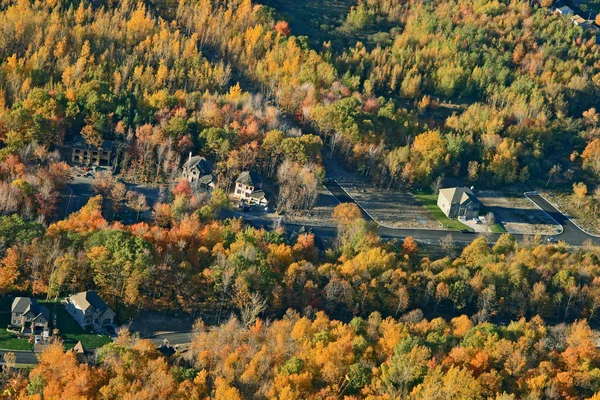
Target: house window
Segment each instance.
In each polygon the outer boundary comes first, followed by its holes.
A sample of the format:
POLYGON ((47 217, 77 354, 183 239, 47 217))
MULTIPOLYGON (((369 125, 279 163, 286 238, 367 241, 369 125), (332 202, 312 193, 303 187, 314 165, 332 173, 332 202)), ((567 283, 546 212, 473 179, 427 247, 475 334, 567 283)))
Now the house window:
POLYGON ((79 149, 75 149, 75 153, 78 154, 80 153, 80 150, 79 149))

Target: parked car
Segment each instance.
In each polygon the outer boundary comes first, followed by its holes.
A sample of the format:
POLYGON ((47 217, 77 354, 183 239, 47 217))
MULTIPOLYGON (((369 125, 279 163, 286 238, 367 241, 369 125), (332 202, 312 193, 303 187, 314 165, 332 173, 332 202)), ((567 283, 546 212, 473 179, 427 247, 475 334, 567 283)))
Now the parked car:
POLYGON ((36 335, 34 339, 34 344, 41 344, 42 342, 41 336, 40 335, 36 335))
POLYGON ((549 237, 548 239, 547 237, 547 242, 550 243, 557 243, 558 241, 557 239, 553 237, 549 237))
POLYGON ((460 231, 461 233, 465 233, 470 234, 474 232, 468 229, 461 229, 460 231))

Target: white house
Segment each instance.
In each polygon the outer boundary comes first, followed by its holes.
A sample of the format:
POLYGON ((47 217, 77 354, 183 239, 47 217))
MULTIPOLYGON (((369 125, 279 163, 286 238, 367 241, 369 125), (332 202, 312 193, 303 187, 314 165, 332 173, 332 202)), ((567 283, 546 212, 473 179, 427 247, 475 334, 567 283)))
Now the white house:
POLYGON ((264 179, 259 175, 251 171, 245 171, 240 174, 236 180, 236 184, 234 192, 234 197, 243 200, 248 201, 249 204, 255 204, 265 206, 268 204, 268 199, 264 190, 262 190, 264 179))

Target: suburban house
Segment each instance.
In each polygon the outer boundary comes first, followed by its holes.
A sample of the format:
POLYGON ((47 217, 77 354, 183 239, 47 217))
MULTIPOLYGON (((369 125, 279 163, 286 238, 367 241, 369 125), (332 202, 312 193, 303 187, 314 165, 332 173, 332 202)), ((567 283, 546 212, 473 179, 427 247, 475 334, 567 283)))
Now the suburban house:
POLYGON ((101 331, 104 326, 112 326, 116 315, 98 295, 95 291, 87 291, 78 293, 67 298, 66 303, 66 309, 83 328, 93 327, 96 331, 101 331))
POLYGON ((100 147, 89 145, 81 136, 77 136, 70 145, 71 151, 71 163, 87 166, 87 165, 104 166, 110 166, 113 148, 113 142, 104 140, 100 147))
POLYGON ((558 7, 556 10, 557 13, 563 15, 573 15, 574 13, 573 9, 567 6, 560 6, 562 7, 558 7))
POLYGON ((474 218, 478 216, 481 204, 470 189, 466 187, 454 187, 452 188, 445 188, 439 190, 437 205, 447 217, 452 218, 462 217, 467 218, 474 218))
POLYGON ((17 297, 12 301, 11 312, 11 326, 20 327, 21 331, 25 333, 47 330, 50 318, 48 309, 44 306, 38 305, 37 300, 27 297, 17 297))
POLYGON ((214 189, 215 185, 212 173, 212 163, 205 158, 200 156, 196 156, 192 157, 192 153, 190 151, 188 159, 183 166, 182 174, 182 178, 189 182, 192 188, 201 188, 209 190, 214 189))
POLYGON ((264 179, 259 175, 251 171, 245 171, 240 174, 236 180, 236 184, 234 194, 235 197, 242 200, 248 201, 249 204, 255 204, 265 206, 268 204, 268 199, 264 190, 262 190, 264 179))

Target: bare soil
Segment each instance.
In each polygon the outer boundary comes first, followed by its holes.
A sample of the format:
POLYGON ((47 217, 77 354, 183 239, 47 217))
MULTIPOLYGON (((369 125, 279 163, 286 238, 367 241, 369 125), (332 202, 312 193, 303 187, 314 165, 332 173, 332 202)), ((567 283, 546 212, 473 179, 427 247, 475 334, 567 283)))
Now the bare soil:
POLYGON ((380 224, 388 227, 401 228, 443 229, 443 227, 427 209, 408 191, 378 189, 374 187, 364 178, 345 170, 333 160, 328 159, 326 165, 328 178, 336 181, 370 216, 380 224))
POLYGON ((476 193, 477 197, 489 212, 493 212, 496 219, 504 228, 509 233, 554 235, 561 233, 561 227, 547 213, 540 209, 532 202, 521 193, 508 193, 497 191, 482 191, 476 193))

